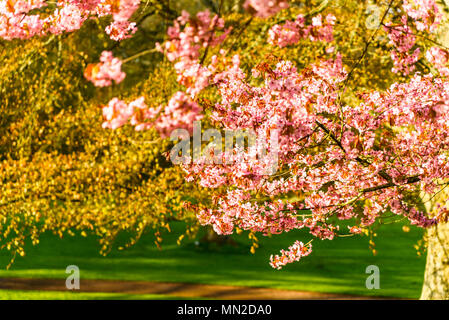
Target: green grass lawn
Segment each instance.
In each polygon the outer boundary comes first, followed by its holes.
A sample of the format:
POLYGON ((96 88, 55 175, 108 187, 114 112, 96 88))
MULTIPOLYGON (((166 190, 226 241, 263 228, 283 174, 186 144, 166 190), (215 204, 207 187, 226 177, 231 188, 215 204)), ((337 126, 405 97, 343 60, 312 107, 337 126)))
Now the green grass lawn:
POLYGON ((182 299, 180 298, 166 295, 146 294, 136 295, 130 294, 108 293, 88 293, 72 291, 63 292, 53 291, 33 291, 11 290, 0 290, 0 299, 5 300, 44 300, 48 299, 55 300, 161 300, 182 299))
MULTIPOLYGON (((402 225, 394 224, 379 227, 376 245, 378 253, 375 257, 368 248, 368 238, 364 236, 341 238, 331 241, 313 240, 313 253, 299 262, 287 266, 281 271, 273 270, 268 264, 270 255, 278 253, 280 249, 286 248, 296 240, 308 241, 311 235, 301 232, 293 232, 268 238, 260 236, 260 247, 253 256, 249 251, 249 242, 245 234, 233 237, 241 244, 236 248, 229 246, 207 248, 195 245, 193 240, 184 242, 180 247, 175 242, 183 225, 175 225, 174 232, 164 235, 163 250, 158 250, 153 243, 154 239, 152 235, 146 236, 133 247, 124 251, 113 250, 107 257, 99 256, 99 246, 94 238, 68 237, 61 240, 51 235, 43 236, 39 245, 35 247, 30 246, 25 257, 19 257, 9 270, 4 269, 10 257, 7 252, 0 252, 0 277, 53 278, 66 278, 65 268, 69 265, 76 265, 80 267, 81 279, 105 279, 163 281, 251 286, 348 294, 409 298, 418 298, 421 290, 425 261, 424 257, 418 257, 413 246, 422 235, 422 230, 412 227, 409 233, 402 232, 402 225), (367 290, 364 282, 368 276, 365 272, 366 266, 374 264, 380 268, 380 290, 367 290)), ((31 293, 0 291, 0 298, 29 297, 33 296, 59 299, 74 297, 71 293, 31 293)), ((78 298, 136 298, 128 295, 90 294, 78 293, 78 298)), ((148 296, 145 298, 158 298, 155 296, 148 296)))

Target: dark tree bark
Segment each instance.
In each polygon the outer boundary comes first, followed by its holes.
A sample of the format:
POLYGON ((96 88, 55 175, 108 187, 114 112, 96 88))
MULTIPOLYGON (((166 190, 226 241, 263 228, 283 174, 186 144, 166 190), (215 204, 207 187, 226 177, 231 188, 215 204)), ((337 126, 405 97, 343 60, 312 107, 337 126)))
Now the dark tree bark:
POLYGON ((207 225, 205 235, 201 238, 201 242, 206 243, 215 243, 219 245, 226 245, 238 246, 237 242, 233 240, 230 236, 226 235, 220 235, 215 232, 212 227, 208 226, 207 225))

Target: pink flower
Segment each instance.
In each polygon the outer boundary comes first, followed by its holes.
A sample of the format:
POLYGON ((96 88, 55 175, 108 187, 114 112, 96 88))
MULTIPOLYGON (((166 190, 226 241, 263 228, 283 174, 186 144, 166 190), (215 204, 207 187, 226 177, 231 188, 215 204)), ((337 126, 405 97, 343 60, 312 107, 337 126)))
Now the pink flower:
POLYGON ((289 7, 288 1, 284 0, 247 0, 244 4, 244 8, 251 13, 258 17, 263 18, 267 18, 275 14, 281 10, 289 7))
POLYGON ((108 106, 103 107, 103 115, 106 121, 103 124, 103 128, 116 129, 124 125, 133 114, 133 108, 128 105, 123 101, 117 98, 113 98, 109 103, 108 106))
POLYGON ((323 23, 321 14, 312 18, 312 25, 306 26, 305 23, 305 19, 303 15, 298 15, 295 21, 288 21, 281 25, 274 25, 269 31, 269 36, 268 43, 282 47, 298 43, 302 39, 308 38, 312 41, 320 41, 331 42, 334 40, 333 35, 333 28, 336 19, 334 15, 330 14, 326 17, 324 25, 323 23))
POLYGON ((311 253, 312 249, 312 245, 305 246, 302 242, 296 241, 293 245, 289 247, 287 251, 281 249, 281 255, 271 256, 270 259, 270 265, 274 268, 280 270, 284 266, 295 261, 299 261, 303 257, 307 256, 311 253))
POLYGON ((50 34, 60 34, 64 32, 72 32, 81 28, 85 21, 92 17, 101 17, 109 15, 113 15, 113 22, 106 28, 106 32, 116 41, 122 40, 130 37, 136 30, 136 24, 128 20, 140 5, 140 0, 129 0, 115 1, 117 4, 112 4, 107 1, 101 0, 80 0, 58 1, 54 3, 56 7, 53 12, 46 14, 35 13, 29 14, 33 10, 40 9, 49 5, 47 1, 39 0, 27 1, 29 0, 0 1, 0 37, 7 40, 16 39, 28 39, 35 36, 44 36, 50 34))
POLYGON ((103 51, 100 58, 100 63, 96 64, 89 64, 86 69, 84 73, 85 78, 90 81, 93 82, 95 86, 101 87, 110 86, 113 80, 117 84, 123 81, 126 76, 127 75, 121 71, 122 60, 113 57, 112 52, 107 51, 103 51))
POLYGON ((176 19, 173 26, 168 28, 167 34, 170 38, 163 45, 157 44, 156 47, 166 55, 168 60, 174 63, 174 67, 178 76, 177 81, 186 87, 186 91, 193 98, 209 85, 214 69, 212 65, 208 67, 200 65, 199 57, 199 53, 202 48, 210 47, 214 47, 222 43, 232 29, 226 29, 220 36, 216 32, 224 29, 224 20, 218 17, 218 15, 211 17, 210 12, 206 10, 197 13, 196 17, 191 17, 189 13, 183 11, 181 16, 176 19), (185 26, 183 30, 181 26, 185 26))
POLYGON ((113 11, 113 17, 115 21, 121 21, 119 22, 127 21, 131 18, 132 14, 136 11, 140 4, 140 0, 121 0, 117 2, 120 4, 116 10, 117 11, 113 11))
POLYGON ((438 47, 431 47, 426 53, 426 58, 431 64, 435 66, 435 67, 441 75, 445 76, 449 76, 449 69, 448 65, 449 59, 449 53, 445 50, 438 47))
POLYGON ((353 234, 360 234, 362 233, 362 229, 360 227, 356 226, 351 226, 353 227, 348 226, 349 232, 353 234))
POLYGON ((170 100, 164 111, 156 121, 155 126, 161 136, 165 138, 170 136, 174 129, 185 129, 192 133, 193 127, 193 122, 201 120, 203 116, 201 113, 202 109, 198 105, 198 104, 189 99, 183 92, 176 92, 170 100))
POLYGON ((437 5, 435 0, 403 0, 403 8, 409 17, 413 19, 416 26, 417 30, 421 31, 425 31, 434 32, 438 26, 441 22, 442 16, 437 5))
POLYGON ((110 36, 112 40, 119 41, 132 37, 132 36, 137 30, 136 23, 132 22, 132 23, 126 20, 125 21, 121 20, 115 20, 107 27, 106 28, 106 33, 110 36))

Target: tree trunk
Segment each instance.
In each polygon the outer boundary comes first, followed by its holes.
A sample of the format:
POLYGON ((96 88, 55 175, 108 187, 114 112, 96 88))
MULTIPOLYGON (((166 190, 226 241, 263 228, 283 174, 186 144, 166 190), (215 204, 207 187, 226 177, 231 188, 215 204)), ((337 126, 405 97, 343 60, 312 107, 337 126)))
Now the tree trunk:
POLYGON ((225 245, 238 246, 237 242, 234 240, 228 235, 219 235, 214 231, 212 227, 208 226, 207 225, 205 235, 202 237, 200 241, 204 243, 215 243, 220 246, 225 245))
MULTIPOLYGON (((428 245, 427 250, 427 258, 421 299, 445 299, 449 300, 449 222, 440 224, 427 230, 428 245)), ((439 33, 439 42, 445 46, 449 46, 449 24, 448 20, 449 16, 443 9, 449 8, 449 0, 445 0, 440 5, 440 12, 445 13, 445 21, 440 28, 439 33)), ((449 197, 449 193, 447 188, 432 200, 426 202, 426 208, 428 212, 432 212, 434 208, 435 202, 443 203, 448 201, 449 197)))
POLYGON ((444 223, 432 228, 427 231, 428 235, 428 242, 427 259, 421 299, 442 299, 449 300, 449 223, 444 223))

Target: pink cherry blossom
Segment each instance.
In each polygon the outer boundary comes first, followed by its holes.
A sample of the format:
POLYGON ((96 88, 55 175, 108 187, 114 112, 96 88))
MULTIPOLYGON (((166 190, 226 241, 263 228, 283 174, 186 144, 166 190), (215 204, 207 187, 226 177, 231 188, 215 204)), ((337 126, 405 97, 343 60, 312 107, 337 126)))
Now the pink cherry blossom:
POLYGON ((275 14, 281 10, 289 7, 288 1, 284 0, 246 0, 244 4, 244 8, 248 11, 252 13, 256 16, 262 18, 267 18, 275 14))
POLYGON ((112 15, 113 19, 112 23, 106 28, 106 32, 110 35, 112 39, 117 41, 129 38, 132 34, 136 32, 136 24, 129 20, 140 4, 140 0, 123 0, 118 2, 118 7, 114 0, 70 0, 64 1, 60 0, 55 2, 56 7, 53 12, 48 15, 44 15, 34 11, 48 6, 47 1, 39 0, 2 0, 0 3, 0 37, 7 40, 17 39, 28 39, 35 36, 44 36, 48 34, 60 34, 64 32, 72 32, 81 28, 85 21, 93 17, 100 17, 112 15), (29 13, 33 10, 33 14, 29 13))
POLYGON ((438 47, 431 47, 426 53, 426 58, 438 71, 441 75, 445 76, 449 76, 449 53, 445 50, 438 47))
POLYGON ((301 258, 310 254, 312 250, 312 245, 310 244, 307 246, 300 241, 296 241, 293 245, 289 247, 287 251, 281 249, 281 255, 271 256, 270 259, 270 265, 274 268, 278 270, 289 263, 295 262, 300 260, 301 258))
POLYGON ((325 17, 325 22, 323 23, 321 14, 312 18, 312 24, 308 26, 305 25, 305 19, 303 15, 298 15, 295 21, 288 21, 281 25, 277 24, 270 29, 268 42, 274 45, 281 47, 296 44, 302 39, 306 39, 308 38, 312 41, 320 41, 331 42, 334 40, 333 35, 333 28, 336 19, 334 15, 330 14, 325 17))
POLYGON ((117 85, 127 76, 121 69, 122 62, 120 59, 113 57, 112 52, 107 51, 103 51, 100 58, 100 63, 88 65, 87 69, 85 70, 84 75, 89 81, 93 82, 95 86, 101 87, 110 86, 114 80, 117 85))

